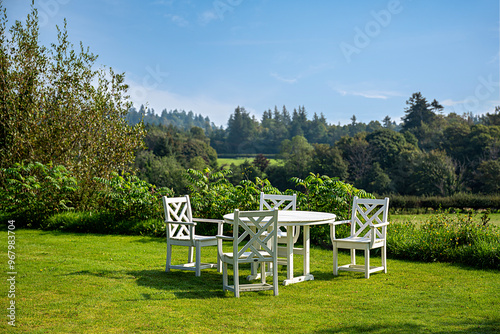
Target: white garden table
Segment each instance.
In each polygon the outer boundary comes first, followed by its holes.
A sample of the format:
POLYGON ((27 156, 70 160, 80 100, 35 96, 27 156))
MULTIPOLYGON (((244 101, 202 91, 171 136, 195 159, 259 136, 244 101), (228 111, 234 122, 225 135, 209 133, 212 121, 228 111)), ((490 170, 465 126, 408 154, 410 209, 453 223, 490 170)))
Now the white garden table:
MULTIPOLYGON (((287 210, 278 212, 278 225, 287 228, 287 249, 286 253, 287 261, 287 279, 284 280, 283 284, 287 285, 309 280, 314 280, 314 276, 310 272, 310 227, 314 225, 328 224, 334 222, 336 218, 335 214, 311 211, 297 211, 287 210), (294 249, 292 227, 294 226, 303 226, 304 233, 303 238, 303 254, 304 258, 303 263, 303 276, 294 277, 293 262, 294 249)), ((234 220, 234 213, 224 215, 225 222, 232 224, 234 220)))

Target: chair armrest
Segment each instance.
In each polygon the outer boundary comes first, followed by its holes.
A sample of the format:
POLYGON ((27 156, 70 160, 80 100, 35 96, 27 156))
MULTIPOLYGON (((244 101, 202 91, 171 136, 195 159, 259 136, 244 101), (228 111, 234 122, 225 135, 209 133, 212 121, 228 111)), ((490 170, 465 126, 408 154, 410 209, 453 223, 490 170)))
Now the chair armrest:
POLYGON ((384 223, 374 224, 373 223, 372 227, 381 227, 386 226, 390 224, 389 222, 382 222, 384 223))
POLYGON ((351 220, 346 220, 342 221, 335 221, 328 224, 332 225, 338 225, 347 223, 351 223, 351 220))
POLYGON ((224 220, 214 219, 198 218, 192 218, 193 222, 199 222, 216 223, 224 223, 224 220))
POLYGON ((381 231, 382 236, 381 236, 384 240, 386 237, 386 226, 389 225, 389 222, 385 222, 377 224, 372 224, 370 227, 371 232, 370 235, 370 242, 371 246, 370 246, 371 248, 376 241, 376 234, 378 233, 376 229, 381 228, 382 228, 382 233, 381 231))
POLYGON ((224 240, 232 241, 233 239, 233 237, 226 236, 222 235, 216 235, 217 239, 224 240))
POLYGON ((168 224, 175 224, 191 226, 195 226, 197 225, 196 222, 189 222, 175 221, 171 221, 165 220, 165 223, 168 224))
POLYGON ((192 220, 196 222, 209 223, 216 223, 218 224, 217 233, 218 234, 222 235, 223 231, 223 225, 225 221, 224 220, 216 219, 198 218, 192 218, 192 220))
POLYGON ((332 243, 336 240, 335 231, 335 226, 338 225, 349 223, 351 223, 351 220, 345 220, 343 221, 336 221, 329 223, 330 227, 330 236, 332 243))

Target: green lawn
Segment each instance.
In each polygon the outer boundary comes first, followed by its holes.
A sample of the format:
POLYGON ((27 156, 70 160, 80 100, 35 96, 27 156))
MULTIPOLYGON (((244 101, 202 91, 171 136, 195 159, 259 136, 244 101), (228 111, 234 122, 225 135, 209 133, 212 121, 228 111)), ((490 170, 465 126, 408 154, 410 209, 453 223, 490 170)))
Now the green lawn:
MULTIPOLYGON (((478 270, 449 264, 410 262, 388 259, 388 274, 373 274, 368 280, 361 274, 343 272, 337 277, 332 276, 332 251, 312 247, 311 254, 311 270, 316 280, 279 288, 279 296, 273 296, 271 291, 242 293, 242 297, 236 300, 231 293, 222 293, 222 276, 214 270, 204 270, 198 279, 193 273, 175 270, 169 273, 164 273, 165 243, 164 239, 136 236, 89 235, 31 230, 16 230, 16 329, 9 326, 4 315, 0 332, 25 333, 257 333, 474 333, 497 333, 500 326, 500 271, 478 270)), ((214 261, 216 254, 216 247, 208 247, 202 251, 202 261, 214 261)), ((300 273, 301 257, 296 256, 296 274, 300 273)), ((174 253, 176 261, 186 254, 183 249, 174 253)), ((280 282, 285 278, 285 271, 280 266, 280 282)), ((4 254, 7 254, 7 239, 4 234, 4 254)), ((348 254, 341 254, 341 261, 348 261, 348 254)), ((8 300, 4 299, 3 309, 6 314, 8 300)), ((249 272, 247 268, 241 273, 243 278, 249 272)), ((8 287, 4 284, 4 297, 8 287)), ((8 260, 4 255, 5 269, 8 260)))

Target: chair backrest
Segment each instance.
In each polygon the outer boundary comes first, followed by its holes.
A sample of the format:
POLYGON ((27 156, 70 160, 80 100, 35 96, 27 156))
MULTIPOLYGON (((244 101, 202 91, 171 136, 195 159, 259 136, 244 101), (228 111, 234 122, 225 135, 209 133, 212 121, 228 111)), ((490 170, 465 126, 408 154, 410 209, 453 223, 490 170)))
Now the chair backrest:
POLYGON ((274 209, 283 210, 296 210, 296 194, 290 195, 283 195, 265 194, 261 191, 260 198, 260 210, 270 210, 274 209))
POLYGON ((180 197, 171 197, 169 198, 165 196, 162 197, 164 208, 166 225, 167 227, 167 238, 181 238, 185 239, 187 238, 192 239, 195 233, 195 229, 194 225, 187 225, 177 224, 174 222, 192 222, 192 213, 189 196, 187 195, 180 197))
MULTIPOLYGON (((278 210, 274 209, 270 211, 239 211, 237 208, 234 212, 233 241, 233 254, 238 254, 233 257, 240 262, 246 262, 251 263, 265 261, 261 251, 268 252, 272 258, 276 258, 278 221, 278 210)), ((266 261, 270 261, 268 256, 266 261)))
MULTIPOLYGON (((389 203, 389 198, 381 199, 362 199, 354 196, 351 221, 351 236, 356 237, 364 237, 368 238, 371 237, 371 227, 383 223, 387 222, 389 203)), ((375 230, 376 234, 373 239, 375 240, 385 238, 381 229, 376 228, 375 230)))

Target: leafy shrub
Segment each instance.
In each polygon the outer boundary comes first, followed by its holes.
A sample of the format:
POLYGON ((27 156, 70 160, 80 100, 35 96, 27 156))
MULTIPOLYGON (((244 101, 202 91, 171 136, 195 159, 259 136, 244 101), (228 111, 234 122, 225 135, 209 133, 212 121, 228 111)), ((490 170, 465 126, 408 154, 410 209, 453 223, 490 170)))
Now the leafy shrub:
MULTIPOLYGON (((312 173, 304 179, 294 177, 292 180, 298 187, 304 187, 304 192, 297 193, 298 199, 298 209, 334 213, 339 221, 350 219, 352 209, 353 197, 357 196, 361 198, 374 198, 373 195, 363 190, 355 188, 353 185, 340 181, 336 178, 332 178, 312 173)), ((326 247, 331 247, 330 230, 330 225, 318 225, 311 229, 311 241, 326 247)), ((341 224, 336 229, 336 234, 339 238, 348 236, 350 232, 350 224, 341 224)))
POLYGON ((48 217, 53 214, 70 210, 70 195, 75 192, 77 185, 76 180, 66 168, 62 166, 54 166, 50 164, 45 165, 37 162, 25 165, 23 164, 17 164, 13 167, 1 170, 5 177, 5 188, 0 188, 0 203, 3 212, 20 224, 36 227, 48 217))
POLYGON ((479 220, 474 219, 473 213, 452 215, 446 212, 434 215, 425 223, 418 225, 408 222, 390 224, 388 228, 388 253, 394 257, 399 258, 429 262, 438 261, 464 264, 482 268, 500 269, 500 229, 496 226, 488 224, 488 219, 485 213, 479 220))
POLYGON ((81 212, 70 211, 57 214, 51 216, 39 226, 45 230, 54 230, 70 232, 85 233, 114 234, 146 235, 151 236, 161 237, 165 235, 165 223, 161 220, 152 218, 145 220, 117 220, 113 214, 107 213, 81 212))
POLYGON ((163 187, 158 189, 154 186, 145 181, 141 180, 136 176, 127 174, 122 176, 117 173, 112 173, 111 179, 95 178, 106 187, 99 193, 99 206, 103 211, 112 215, 116 221, 126 221, 147 220, 153 218, 158 219, 162 219, 163 215, 163 209, 161 199, 162 196, 173 196, 173 190, 163 187))
MULTIPOLYGON (((311 174, 303 180, 299 178, 291 178, 297 187, 304 187, 304 193, 290 189, 283 192, 272 186, 269 180, 256 178, 255 182, 248 180, 241 181, 239 185, 233 186, 226 177, 231 172, 230 170, 212 171, 207 167, 204 171, 189 169, 186 176, 190 184, 191 194, 191 201, 194 216, 198 217, 220 219, 226 214, 232 212, 236 209, 245 210, 257 210, 259 206, 260 192, 271 194, 288 194, 297 193, 297 209, 302 210, 308 210, 335 213, 339 220, 349 218, 353 197, 358 196, 364 198, 374 198, 371 194, 367 193, 337 179, 311 174)), ((319 225, 311 230, 311 242, 325 246, 331 245, 330 234, 330 227, 326 225, 319 225)), ((210 234, 215 233, 215 227, 200 224, 196 231, 210 234)), ((350 228, 346 225, 338 228, 340 235, 346 235, 350 228)))

